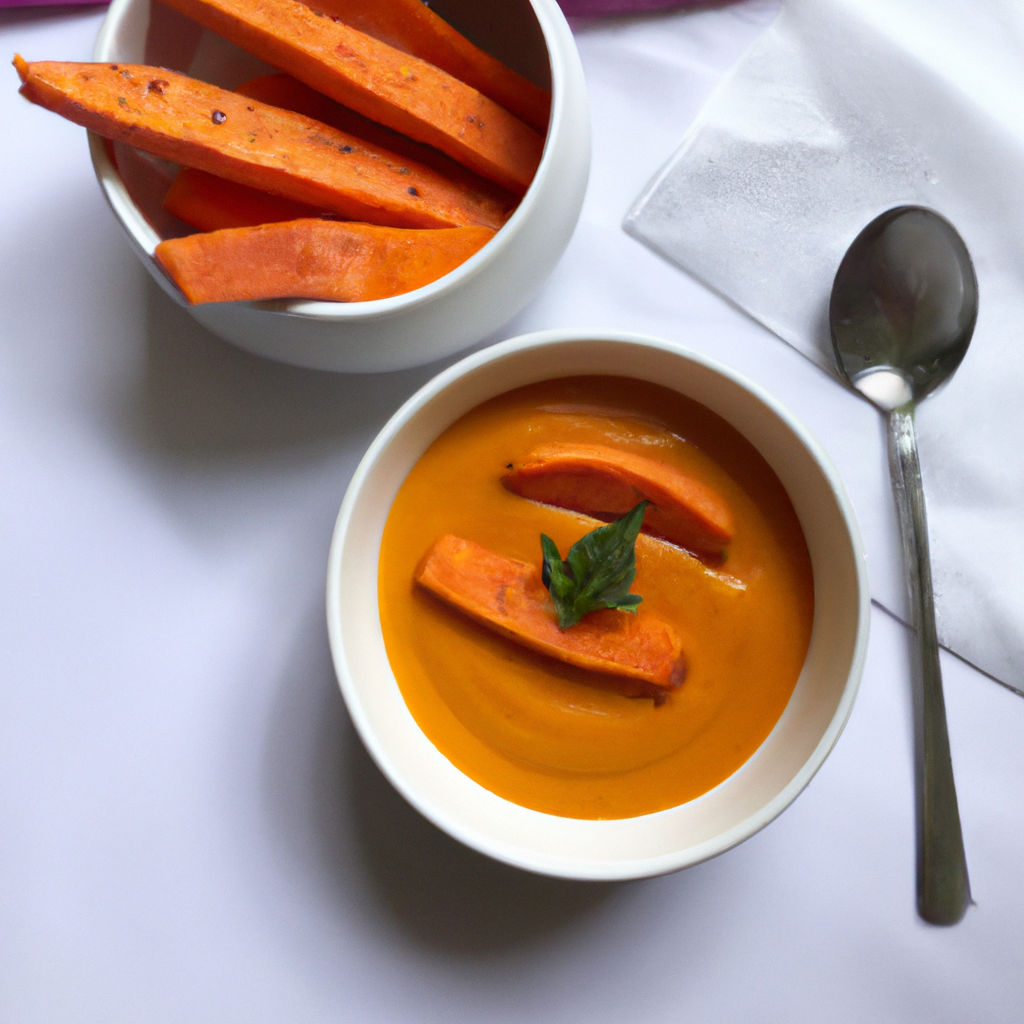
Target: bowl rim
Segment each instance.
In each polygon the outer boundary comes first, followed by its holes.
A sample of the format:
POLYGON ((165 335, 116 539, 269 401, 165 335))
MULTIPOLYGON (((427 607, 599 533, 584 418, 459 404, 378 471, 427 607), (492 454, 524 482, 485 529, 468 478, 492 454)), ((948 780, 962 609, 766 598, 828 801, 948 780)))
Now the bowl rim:
MULTIPOLYGON (((810 782, 836 744, 852 712, 866 658, 870 625, 870 596, 866 557, 853 505, 831 459, 807 428, 786 406, 759 385, 716 360, 677 343, 638 333, 558 329, 517 336, 465 357, 424 384, 392 416, 372 442, 352 476, 338 514, 328 557, 326 584, 326 616, 332 659, 340 688, 357 733, 380 770, 400 794, 428 820, 464 844, 495 859, 535 873, 581 880, 623 880, 655 876, 688 867, 720 855, 758 832, 787 809, 810 782), (340 577, 346 536, 367 482, 378 461, 413 418, 457 382, 493 364, 534 351, 571 342, 631 344, 663 351, 711 372, 740 387, 776 417, 815 462, 830 489, 849 540, 855 570, 857 621, 847 676, 834 712, 809 756, 783 787, 754 813, 710 839, 669 853, 612 862, 559 858, 533 852, 493 838, 484 831, 448 816, 399 769, 370 721, 346 658, 341 623, 340 577)), ((672 814, 674 807, 652 814, 589 822, 597 827, 622 828, 623 824, 672 814)), ((718 786, 683 806, 700 803, 747 769, 769 741, 771 733, 749 760, 718 786)), ((425 447, 462 414, 457 414, 423 443, 425 447)), ((469 780, 472 784, 512 808, 520 807, 469 780)), ((531 811, 531 815, 554 819, 558 816, 531 811)), ((772 733, 787 716, 785 710, 772 733)), ((379 545, 374 554, 374 565, 379 557, 379 545)))
MULTIPOLYGON (((330 323, 362 322, 389 318, 409 313, 477 277, 511 245, 529 219, 554 160, 554 141, 562 132, 567 119, 565 79, 568 73, 566 45, 575 48, 570 27, 556 0, 529 0, 544 39, 551 76, 552 107, 541 159, 530 185, 510 218, 480 250, 449 273, 423 287, 389 298, 352 303, 297 299, 238 302, 247 309, 330 323)), ((130 195, 112 158, 106 140, 89 130, 89 148, 95 174, 106 201, 137 252, 165 290, 180 305, 187 305, 185 298, 154 257, 155 248, 162 239, 130 195)), ((154 0, 113 0, 99 29, 93 50, 94 62, 111 61, 110 50, 118 41, 119 29, 140 4, 150 5, 154 0)))

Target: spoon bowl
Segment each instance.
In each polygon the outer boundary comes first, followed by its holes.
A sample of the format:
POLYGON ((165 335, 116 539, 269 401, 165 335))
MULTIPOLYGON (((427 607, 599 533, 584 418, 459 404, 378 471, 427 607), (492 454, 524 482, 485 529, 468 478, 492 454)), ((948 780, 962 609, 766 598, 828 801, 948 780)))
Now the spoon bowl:
POLYGON ((953 226, 938 214, 922 207, 902 206, 889 210, 874 220, 854 239, 837 272, 830 302, 830 323, 835 354, 840 371, 854 387, 885 411, 926 397, 953 375, 967 351, 977 318, 978 300, 977 280, 968 250, 953 226))
POLYGON ((916 679, 920 686, 917 718, 918 764, 918 910, 931 923, 949 925, 961 920, 970 902, 970 890, 949 747, 939 659, 923 488, 915 434, 915 405, 947 381, 964 359, 979 311, 977 280, 967 247, 951 224, 934 211, 912 205, 888 210, 870 223, 851 244, 836 274, 830 301, 830 326, 837 367, 850 384, 887 414, 890 468, 900 524, 912 619, 916 634, 916 679))

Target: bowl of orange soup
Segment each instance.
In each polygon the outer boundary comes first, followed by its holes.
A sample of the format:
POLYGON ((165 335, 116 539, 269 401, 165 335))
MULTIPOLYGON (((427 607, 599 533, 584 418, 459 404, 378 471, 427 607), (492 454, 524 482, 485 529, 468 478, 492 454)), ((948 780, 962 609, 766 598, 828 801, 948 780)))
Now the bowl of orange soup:
POLYGON ((341 507, 329 558, 326 612, 335 667, 354 724, 377 765, 405 798, 440 828, 479 851, 516 866, 554 876, 608 880, 648 876, 684 868, 727 850, 768 824, 800 794, 833 747, 850 713, 866 652, 869 603, 865 561, 854 516, 834 467, 806 429, 770 395, 720 364, 664 340, 621 334, 589 335, 560 331, 515 338, 465 359, 427 384, 394 415, 359 465, 341 507))

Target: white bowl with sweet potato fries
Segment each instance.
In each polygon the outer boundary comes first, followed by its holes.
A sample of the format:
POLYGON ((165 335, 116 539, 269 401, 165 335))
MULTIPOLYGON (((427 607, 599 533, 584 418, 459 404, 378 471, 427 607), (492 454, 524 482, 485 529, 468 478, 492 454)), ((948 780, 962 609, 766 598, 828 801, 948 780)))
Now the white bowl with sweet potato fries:
POLYGON ((254 353, 303 366, 346 372, 386 371, 434 361, 475 342, 511 318, 541 285, 568 243, 581 207, 589 166, 589 118, 582 71, 570 30, 555 0, 510 0, 500 5, 441 0, 427 7, 418 0, 195 0, 114 0, 98 37, 92 65, 16 60, 25 97, 86 127, 97 176, 108 202, 155 281, 212 332, 254 353))
POLYGON ((336 672, 354 724, 379 768, 412 805, 451 836, 492 857, 541 874, 591 880, 638 878, 673 871, 723 853, 767 825, 801 793, 834 746, 852 708, 866 652, 870 601, 864 557, 852 509, 829 459, 802 425, 771 396, 718 363, 666 341, 631 335, 553 331, 513 339, 466 358, 431 381, 399 410, 371 446, 353 478, 338 516, 327 569, 327 623, 336 672))

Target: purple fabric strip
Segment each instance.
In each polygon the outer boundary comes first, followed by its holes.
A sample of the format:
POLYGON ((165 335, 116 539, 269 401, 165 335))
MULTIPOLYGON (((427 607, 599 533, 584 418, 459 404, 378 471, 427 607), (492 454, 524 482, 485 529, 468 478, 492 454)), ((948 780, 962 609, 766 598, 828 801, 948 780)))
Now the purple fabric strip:
MULTIPOLYGON (((707 0, 559 0, 561 6, 567 16, 594 16, 635 13, 665 8, 673 6, 690 6, 707 0)), ((0 0, 0 8, 15 7, 85 5, 98 5, 96 0, 62 0, 58 4, 52 0, 0 0)))
POLYGON ((0 0, 0 9, 7 8, 20 8, 49 6, 54 8, 70 6, 106 6, 106 0, 0 0))
POLYGON ((583 17, 619 14, 629 14, 681 6, 692 6, 707 2, 707 0, 559 0, 560 5, 566 15, 583 17))

